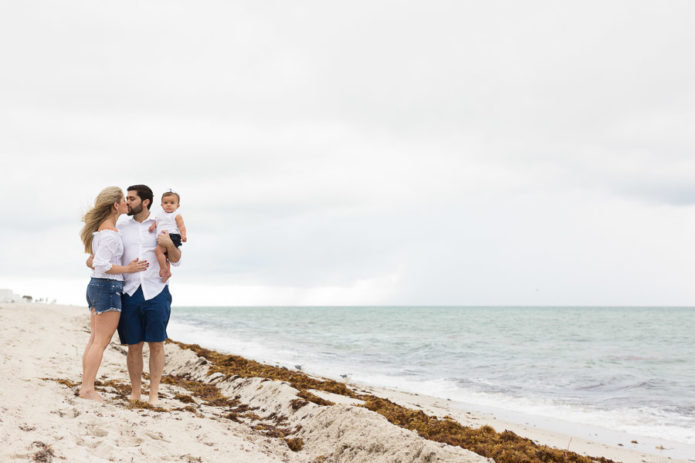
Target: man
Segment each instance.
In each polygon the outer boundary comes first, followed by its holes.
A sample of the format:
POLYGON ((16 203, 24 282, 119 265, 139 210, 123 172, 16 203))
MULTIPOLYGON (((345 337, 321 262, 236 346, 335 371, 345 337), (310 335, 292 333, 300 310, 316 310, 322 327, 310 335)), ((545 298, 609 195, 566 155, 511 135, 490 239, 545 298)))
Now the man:
POLYGON ((141 394, 143 363, 143 349, 144 341, 148 343, 150 354, 149 362, 150 378, 149 403, 155 405, 158 400, 158 391, 165 359, 164 342, 167 338, 166 328, 169 320, 171 301, 168 284, 159 277, 160 270, 154 250, 158 244, 166 248, 169 261, 174 266, 178 265, 181 255, 166 232, 159 235, 148 230, 154 221, 149 210, 153 201, 153 191, 145 185, 128 186, 126 199, 129 217, 117 225, 124 247, 123 261, 129 262, 136 258, 147 261, 149 265, 147 270, 136 273, 124 274, 124 284, 122 300, 122 310, 118 328, 121 344, 128 344, 127 365, 132 387, 130 400, 140 400, 141 394))

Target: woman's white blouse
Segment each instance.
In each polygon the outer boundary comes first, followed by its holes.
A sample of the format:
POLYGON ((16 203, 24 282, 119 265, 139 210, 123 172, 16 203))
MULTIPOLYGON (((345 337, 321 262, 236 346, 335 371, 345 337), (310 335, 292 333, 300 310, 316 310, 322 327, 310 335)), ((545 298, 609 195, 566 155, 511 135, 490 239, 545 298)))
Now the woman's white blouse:
POLYGON ((92 248, 94 256, 93 263, 94 269, 92 273, 92 277, 97 278, 103 278, 123 281, 123 274, 107 274, 106 272, 111 269, 113 265, 121 265, 122 256, 124 251, 123 244, 119 233, 111 230, 101 230, 103 231, 93 233, 93 237, 92 248))

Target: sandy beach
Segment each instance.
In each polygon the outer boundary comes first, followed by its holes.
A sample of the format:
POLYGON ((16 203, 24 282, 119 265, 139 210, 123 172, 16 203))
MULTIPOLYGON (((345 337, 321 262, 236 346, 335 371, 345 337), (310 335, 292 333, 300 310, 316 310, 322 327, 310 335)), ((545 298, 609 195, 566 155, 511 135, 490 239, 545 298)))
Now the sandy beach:
POLYGON ((426 430, 417 432, 397 423, 374 404, 384 402, 412 410, 413 416, 427 416, 431 423, 446 424, 450 429, 492 427, 498 434, 508 430, 535 443, 565 451, 629 463, 688 462, 659 454, 669 443, 650 443, 651 452, 627 442, 612 445, 587 438, 500 419, 497 413, 470 410, 440 399, 361 385, 306 380, 304 387, 295 387, 304 380, 294 372, 285 380, 277 379, 278 370, 253 376, 251 369, 234 371, 238 363, 223 365, 223 357, 169 342, 166 347, 167 357, 159 407, 127 402, 128 383, 125 361, 125 348, 114 342, 107 348, 99 374, 104 405, 75 397, 76 385, 80 383, 82 351, 89 335, 87 308, 44 304, 0 304, 1 381, 0 394, 0 461, 138 462, 142 461, 233 462, 485 462, 491 459, 458 446, 422 437, 426 430))

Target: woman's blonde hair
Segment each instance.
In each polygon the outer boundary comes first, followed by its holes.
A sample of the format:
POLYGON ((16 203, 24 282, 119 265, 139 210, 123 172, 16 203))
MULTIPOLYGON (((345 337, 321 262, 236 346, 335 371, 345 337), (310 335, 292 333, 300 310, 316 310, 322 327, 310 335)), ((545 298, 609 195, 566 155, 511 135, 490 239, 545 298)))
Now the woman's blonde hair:
POLYGON ((111 186, 103 189, 98 195, 92 208, 84 215, 83 220, 85 224, 81 231, 81 238, 84 245, 86 253, 92 253, 92 249, 93 233, 97 231, 102 222, 108 218, 113 212, 113 208, 114 204, 119 203, 123 196, 123 192, 119 187, 111 186))

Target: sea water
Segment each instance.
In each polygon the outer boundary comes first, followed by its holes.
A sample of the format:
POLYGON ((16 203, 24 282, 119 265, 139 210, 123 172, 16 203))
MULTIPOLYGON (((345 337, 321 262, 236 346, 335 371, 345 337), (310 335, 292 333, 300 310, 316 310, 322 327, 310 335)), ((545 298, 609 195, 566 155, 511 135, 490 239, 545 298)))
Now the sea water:
POLYGON ((589 425, 695 445, 695 308, 635 307, 376 307, 173 307, 169 335, 172 339, 324 376, 380 386, 589 425))

